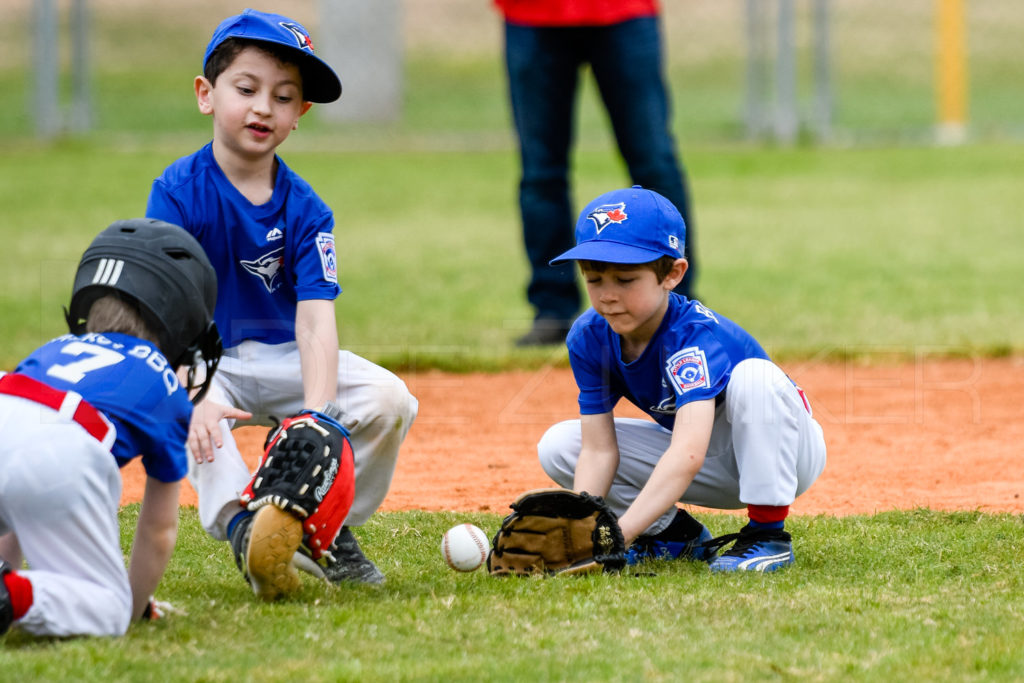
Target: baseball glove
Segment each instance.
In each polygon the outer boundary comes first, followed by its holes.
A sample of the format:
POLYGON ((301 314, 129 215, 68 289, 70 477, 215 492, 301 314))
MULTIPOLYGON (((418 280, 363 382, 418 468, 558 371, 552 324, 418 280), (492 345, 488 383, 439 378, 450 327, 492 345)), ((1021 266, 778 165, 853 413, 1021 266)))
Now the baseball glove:
POLYGON ((329 403, 323 412, 305 410, 284 420, 268 434, 262 459, 249 484, 241 496, 242 504, 253 512, 266 505, 273 505, 298 517, 303 523, 303 544, 315 561, 330 547, 350 510, 354 496, 354 457, 347 430, 339 423, 340 411, 329 403))
POLYGON ((513 512, 504 519, 494 539, 487 560, 488 571, 493 576, 542 574, 547 575, 588 573, 597 571, 614 572, 625 566, 625 543, 616 516, 602 498, 566 489, 551 488, 528 491, 511 504, 513 512))

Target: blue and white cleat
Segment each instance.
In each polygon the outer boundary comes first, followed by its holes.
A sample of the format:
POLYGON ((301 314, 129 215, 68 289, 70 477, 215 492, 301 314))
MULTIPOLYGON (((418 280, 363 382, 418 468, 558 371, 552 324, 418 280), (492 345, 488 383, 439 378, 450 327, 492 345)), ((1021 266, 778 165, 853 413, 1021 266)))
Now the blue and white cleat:
POLYGON ((719 555, 710 565, 711 572, 733 572, 740 571, 771 572, 794 563, 794 555, 790 533, 783 530, 756 528, 747 525, 741 529, 739 533, 724 535, 713 540, 710 546, 718 548, 735 541, 733 547, 719 555))
POLYGON ((682 559, 707 562, 714 558, 716 550, 706 545, 713 538, 707 527, 702 526, 700 534, 691 540, 683 542, 660 541, 648 536, 639 536, 626 552, 626 564, 632 566, 644 561, 682 559))

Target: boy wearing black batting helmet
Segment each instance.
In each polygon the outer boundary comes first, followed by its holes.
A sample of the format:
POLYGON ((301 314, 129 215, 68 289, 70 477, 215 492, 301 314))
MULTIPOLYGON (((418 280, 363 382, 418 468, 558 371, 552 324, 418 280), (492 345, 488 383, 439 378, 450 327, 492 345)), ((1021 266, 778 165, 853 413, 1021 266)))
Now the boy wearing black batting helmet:
POLYGON ((151 218, 116 221, 96 237, 84 253, 76 274, 67 318, 70 333, 45 343, 9 373, 0 376, 0 533, 4 558, 0 558, 0 634, 15 626, 31 634, 45 636, 122 635, 133 620, 160 616, 153 596, 176 543, 179 484, 187 472, 186 439, 193 400, 199 400, 211 384, 221 353, 221 339, 212 318, 217 288, 215 273, 199 243, 181 228, 151 218), (148 478, 128 569, 123 564, 118 523, 121 482, 118 470, 139 455, 148 478))

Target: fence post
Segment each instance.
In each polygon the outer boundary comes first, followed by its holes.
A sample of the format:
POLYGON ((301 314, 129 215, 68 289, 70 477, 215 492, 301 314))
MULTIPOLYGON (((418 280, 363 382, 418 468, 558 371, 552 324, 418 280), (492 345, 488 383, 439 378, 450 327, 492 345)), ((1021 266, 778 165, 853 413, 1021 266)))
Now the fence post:
POLYGON ((768 68, 768 47, 765 33, 767 26, 764 0, 746 0, 746 26, 747 56, 745 114, 746 129, 748 138, 759 139, 765 134, 768 128, 768 116, 766 104, 768 100, 769 73, 768 68))
POLYGON ((92 124, 92 114, 89 49, 89 39, 91 25, 87 0, 73 0, 71 10, 72 64, 72 95, 70 129, 74 132, 83 132, 89 130, 92 124))
POLYGON ((796 88, 795 24, 793 0, 779 0, 777 51, 776 64, 776 95, 774 125, 774 133, 777 140, 787 144, 793 143, 796 139, 799 128, 799 119, 796 88))
POLYGON ((813 118, 815 134, 819 140, 828 140, 832 133, 833 99, 831 76, 831 48, 829 0, 815 0, 814 7, 814 105, 813 118))
POLYGON ((32 115, 36 125, 36 135, 47 140, 57 135, 61 127, 59 104, 59 70, 57 0, 36 0, 32 3, 33 11, 33 64, 34 72, 32 105, 34 109, 32 115))
POLYGON ((332 121, 392 121, 399 118, 401 107, 402 73, 401 16, 400 0, 319 0, 320 27, 317 39, 317 51, 337 72, 343 84, 343 94, 338 102, 318 107, 321 118, 332 121))
POLYGON ((967 104, 967 65, 965 27, 965 13, 963 0, 937 0, 936 33, 937 38, 936 63, 936 76, 937 118, 936 139, 941 144, 961 144, 966 138, 967 104))

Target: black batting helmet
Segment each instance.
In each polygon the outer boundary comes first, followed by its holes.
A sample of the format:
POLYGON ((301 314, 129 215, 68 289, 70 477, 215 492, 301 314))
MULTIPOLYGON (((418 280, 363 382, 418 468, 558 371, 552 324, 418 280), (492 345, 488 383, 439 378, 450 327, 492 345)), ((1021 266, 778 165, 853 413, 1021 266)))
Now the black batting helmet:
POLYGON ((199 401, 208 389, 222 352, 222 341, 213 319, 217 293, 216 274, 200 244, 185 229, 156 219, 138 218, 117 221, 98 234, 82 256, 75 278, 69 310, 65 312, 70 331, 74 334, 85 333, 87 316, 93 303, 100 298, 113 293, 137 305, 146 324, 157 335, 160 349, 173 366, 189 366, 188 388, 194 402, 199 401), (197 371, 203 371, 203 377, 197 377, 197 371))

